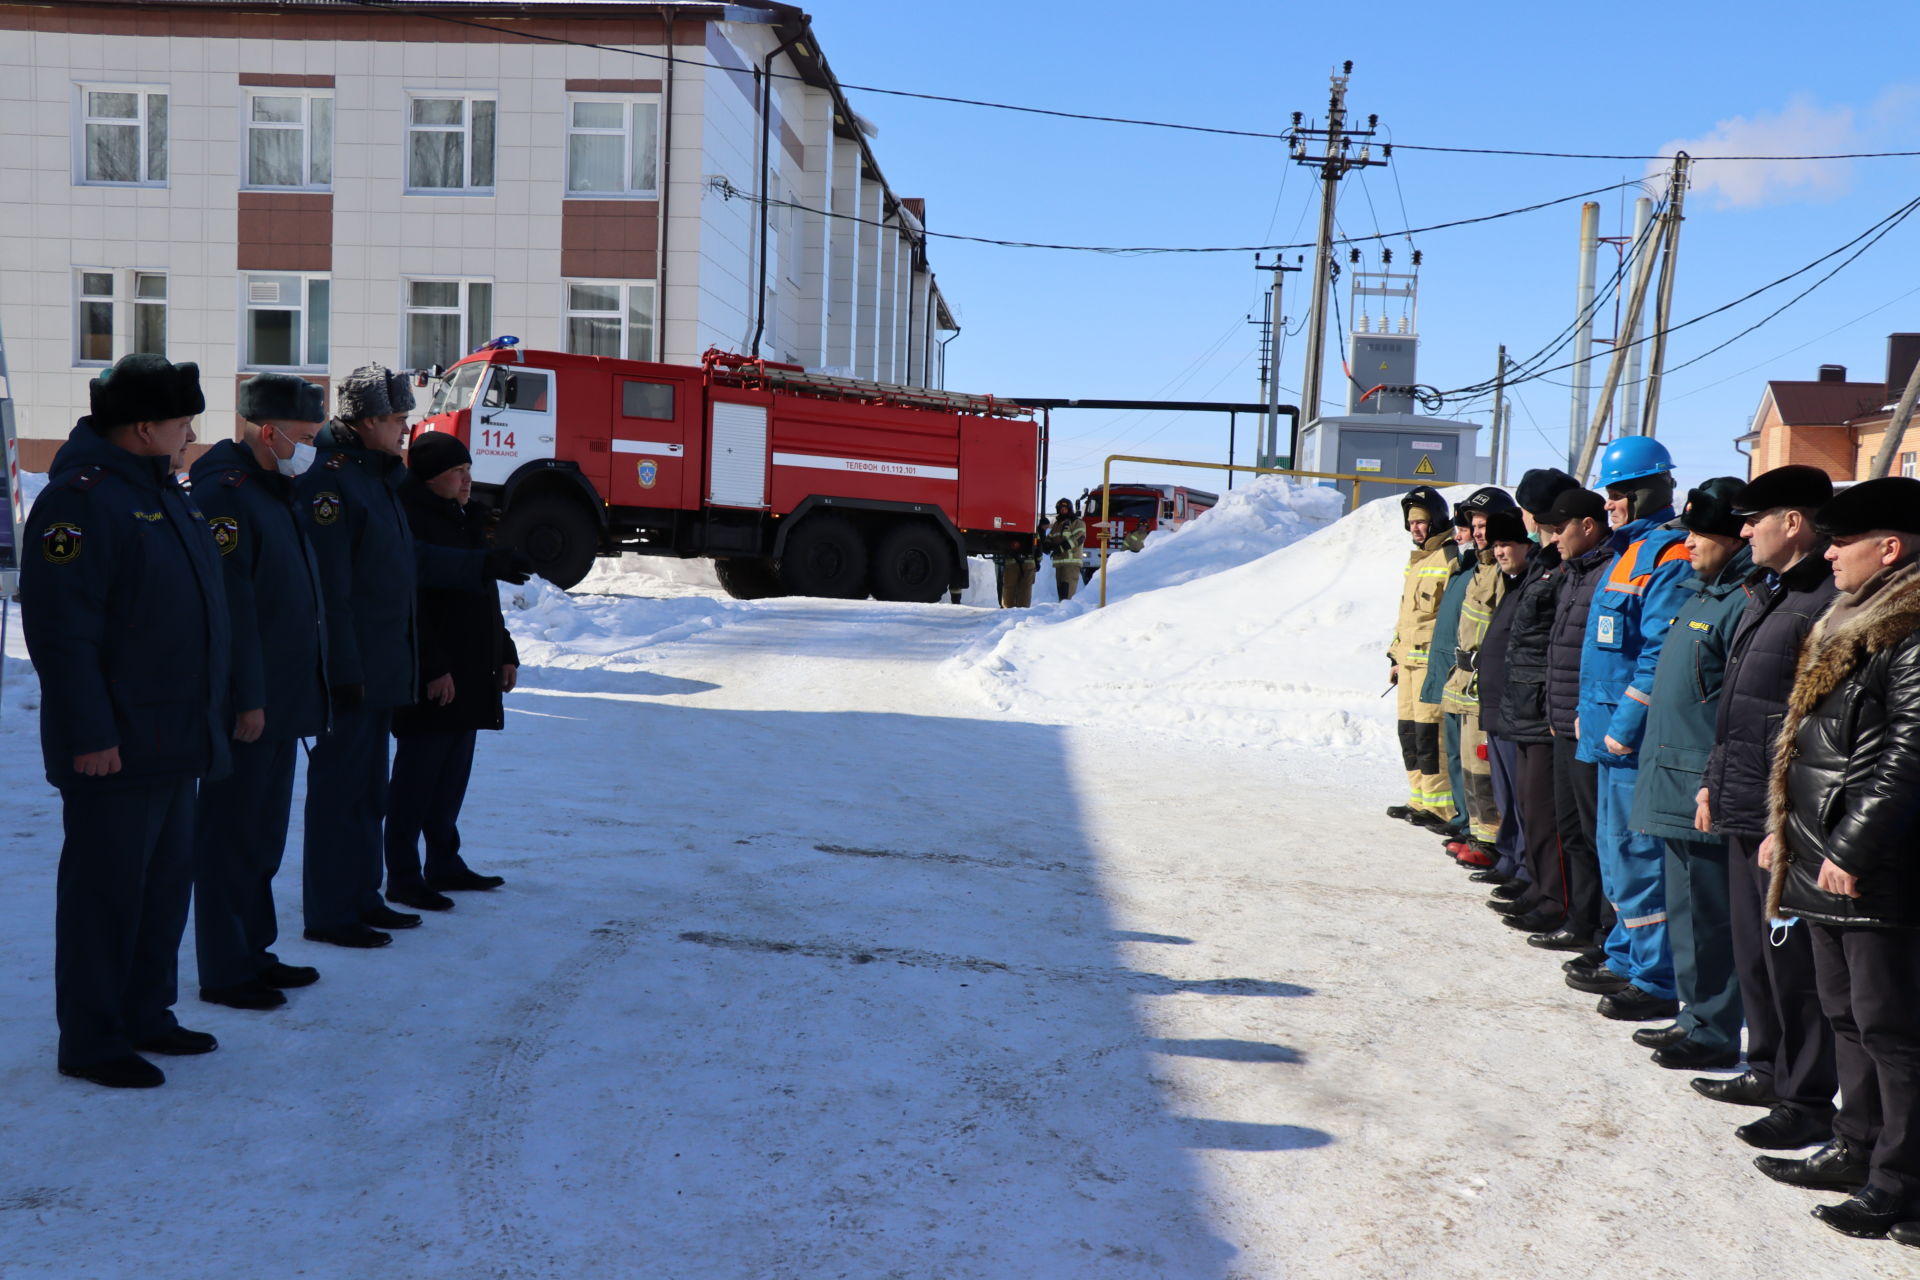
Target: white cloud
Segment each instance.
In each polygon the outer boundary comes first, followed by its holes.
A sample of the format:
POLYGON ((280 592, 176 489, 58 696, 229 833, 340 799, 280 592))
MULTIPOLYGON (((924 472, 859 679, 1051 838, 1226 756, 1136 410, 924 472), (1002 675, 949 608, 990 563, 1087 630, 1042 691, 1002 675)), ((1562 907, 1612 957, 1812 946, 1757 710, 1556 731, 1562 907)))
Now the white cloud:
MULTIPOLYGON (((1806 95, 1795 95, 1778 113, 1730 117, 1700 137, 1671 140, 1657 150, 1665 156, 1683 150, 1700 163, 1693 168, 1692 197, 1713 196, 1718 207, 1752 207, 1800 200, 1823 201, 1843 195, 1852 184, 1853 160, 1803 161, 1752 159, 1712 159, 1716 157, 1780 156, 1852 152, 1873 149, 1865 142, 1851 106, 1823 108, 1806 95)), ((1888 114, 1900 114, 1901 90, 1888 90, 1871 113, 1879 124, 1888 114)), ((1649 166, 1649 176, 1666 174, 1668 165, 1657 162, 1649 166)))

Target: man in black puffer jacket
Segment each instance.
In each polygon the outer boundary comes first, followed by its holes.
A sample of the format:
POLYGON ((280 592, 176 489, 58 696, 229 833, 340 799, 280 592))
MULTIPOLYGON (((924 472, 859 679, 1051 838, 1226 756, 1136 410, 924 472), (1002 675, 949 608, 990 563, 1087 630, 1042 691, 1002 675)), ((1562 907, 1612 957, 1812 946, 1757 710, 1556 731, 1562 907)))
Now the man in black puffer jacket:
POLYGON ((1806 634, 1832 601, 1836 590, 1823 536, 1813 526, 1815 510, 1834 496, 1827 473, 1807 466, 1786 466, 1756 476, 1742 493, 1740 508, 1757 571, 1747 584, 1752 595, 1730 637, 1722 693, 1695 826, 1728 837, 1731 942, 1746 1024, 1747 1071, 1738 1077, 1697 1077, 1692 1086, 1708 1097, 1738 1105, 1769 1107, 1770 1113, 1735 1130, 1740 1140, 1764 1149, 1795 1149, 1828 1139, 1837 1088, 1831 1029, 1820 1009, 1808 929, 1769 930, 1763 908, 1770 875, 1756 860, 1765 832, 1769 763, 1806 634))
POLYGON ((1840 1205, 1816 1207, 1813 1214, 1842 1233, 1873 1238, 1897 1226, 1920 1240, 1920 988, 1920 479, 1889 477, 1856 484, 1819 509, 1816 524, 1832 541, 1826 553, 1840 594, 1807 639, 1776 749, 1770 781, 1769 834, 1760 854, 1773 871, 1768 912, 1797 916, 1810 931, 1821 1005, 1834 1026, 1841 1098, 1832 1142, 1805 1160, 1758 1157, 1763 1173, 1792 1185, 1857 1191, 1840 1205))
MULTIPOLYGON (((473 592, 422 587, 419 593, 419 699, 395 711, 392 728, 396 742, 385 828, 386 898, 418 909, 445 910, 453 906, 445 891, 492 890, 505 882, 501 877, 473 872, 461 858, 458 820, 470 778, 477 732, 504 728, 503 697, 517 682, 518 654, 504 623, 497 591, 473 592), (425 836, 424 872, 419 845, 425 836)), ((414 537, 421 544, 470 550, 486 550, 489 541, 482 510, 468 505, 471 489, 471 457, 465 445, 455 436, 432 431, 419 436, 408 451, 408 475, 398 493, 414 537)))

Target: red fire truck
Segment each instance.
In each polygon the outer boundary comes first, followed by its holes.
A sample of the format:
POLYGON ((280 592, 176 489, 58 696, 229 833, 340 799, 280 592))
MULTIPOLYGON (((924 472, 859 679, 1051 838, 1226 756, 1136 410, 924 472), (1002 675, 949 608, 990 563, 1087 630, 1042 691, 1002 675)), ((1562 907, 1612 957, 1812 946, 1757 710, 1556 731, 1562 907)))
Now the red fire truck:
POLYGON ((1043 434, 1032 411, 988 397, 884 385, 709 350, 699 368, 529 349, 498 338, 438 376, 428 414, 413 430, 451 432, 470 446, 475 493, 500 510, 499 542, 522 549, 546 579, 568 588, 585 578, 595 556, 628 552, 714 559, 721 584, 738 599, 789 594, 931 602, 967 581, 966 555, 1021 550, 1033 541, 1043 434))
POLYGON ((1214 493, 1178 485, 1135 482, 1110 486, 1110 514, 1104 537, 1095 536, 1101 525, 1102 493, 1095 489, 1083 497, 1084 518, 1089 531, 1086 547, 1087 567, 1097 568, 1106 553, 1122 551, 1126 538, 1135 528, 1144 526, 1147 531, 1176 528, 1217 505, 1219 497, 1214 493))

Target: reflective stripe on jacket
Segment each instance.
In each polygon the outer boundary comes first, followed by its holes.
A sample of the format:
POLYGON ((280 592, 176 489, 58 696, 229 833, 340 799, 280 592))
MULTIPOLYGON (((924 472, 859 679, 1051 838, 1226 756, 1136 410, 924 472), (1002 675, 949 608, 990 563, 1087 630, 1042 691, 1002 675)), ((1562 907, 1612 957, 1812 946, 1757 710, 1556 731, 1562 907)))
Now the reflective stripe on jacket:
POLYGON ((1422 667, 1427 663, 1436 615, 1451 571, 1453 542, 1450 529, 1443 528, 1432 535, 1426 543, 1412 550, 1404 573, 1402 597, 1395 636, 1389 651, 1391 660, 1402 667, 1422 667))
POLYGON ((1464 598, 1456 641, 1456 654, 1441 654, 1441 661, 1453 666, 1446 679, 1443 703, 1448 710, 1464 713, 1477 710, 1479 703, 1479 675, 1477 670, 1460 670, 1457 664, 1457 651, 1477 654, 1485 637, 1494 612, 1505 593, 1506 577, 1488 552, 1484 563, 1476 568, 1464 598))
POLYGON ((1684 529, 1662 527, 1673 515, 1669 509, 1653 517, 1632 522, 1614 534, 1611 544, 1620 550, 1595 590, 1582 645, 1578 715, 1580 731, 1579 760, 1636 768, 1662 642, 1683 601, 1692 572, 1684 529), (1637 753, 1617 758, 1603 745, 1608 736, 1637 753))

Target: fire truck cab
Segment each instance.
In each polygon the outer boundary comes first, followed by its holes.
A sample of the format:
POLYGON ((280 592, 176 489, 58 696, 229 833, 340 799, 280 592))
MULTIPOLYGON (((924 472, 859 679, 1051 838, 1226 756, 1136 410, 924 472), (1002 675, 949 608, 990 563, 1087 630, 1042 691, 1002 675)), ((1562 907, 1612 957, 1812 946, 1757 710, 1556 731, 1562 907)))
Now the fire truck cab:
POLYGON ((1128 535, 1141 526, 1148 530, 1177 528, 1215 506, 1220 499, 1216 493, 1171 484, 1131 483, 1110 485, 1110 513, 1103 530, 1102 521, 1102 493, 1095 489, 1082 498, 1083 518, 1089 531, 1086 548, 1088 567, 1097 567, 1108 552, 1120 553, 1128 535))
POLYGON ((934 602, 967 580, 966 556, 1016 550, 1031 542, 1038 509, 1041 433, 1032 411, 988 397, 876 384, 710 351, 698 367, 531 350, 498 338, 437 377, 428 413, 413 432, 448 431, 469 445, 476 496, 500 510, 499 542, 522 549, 543 576, 565 588, 584 579, 595 557, 623 552, 713 558, 721 584, 739 599, 789 594, 934 602))

